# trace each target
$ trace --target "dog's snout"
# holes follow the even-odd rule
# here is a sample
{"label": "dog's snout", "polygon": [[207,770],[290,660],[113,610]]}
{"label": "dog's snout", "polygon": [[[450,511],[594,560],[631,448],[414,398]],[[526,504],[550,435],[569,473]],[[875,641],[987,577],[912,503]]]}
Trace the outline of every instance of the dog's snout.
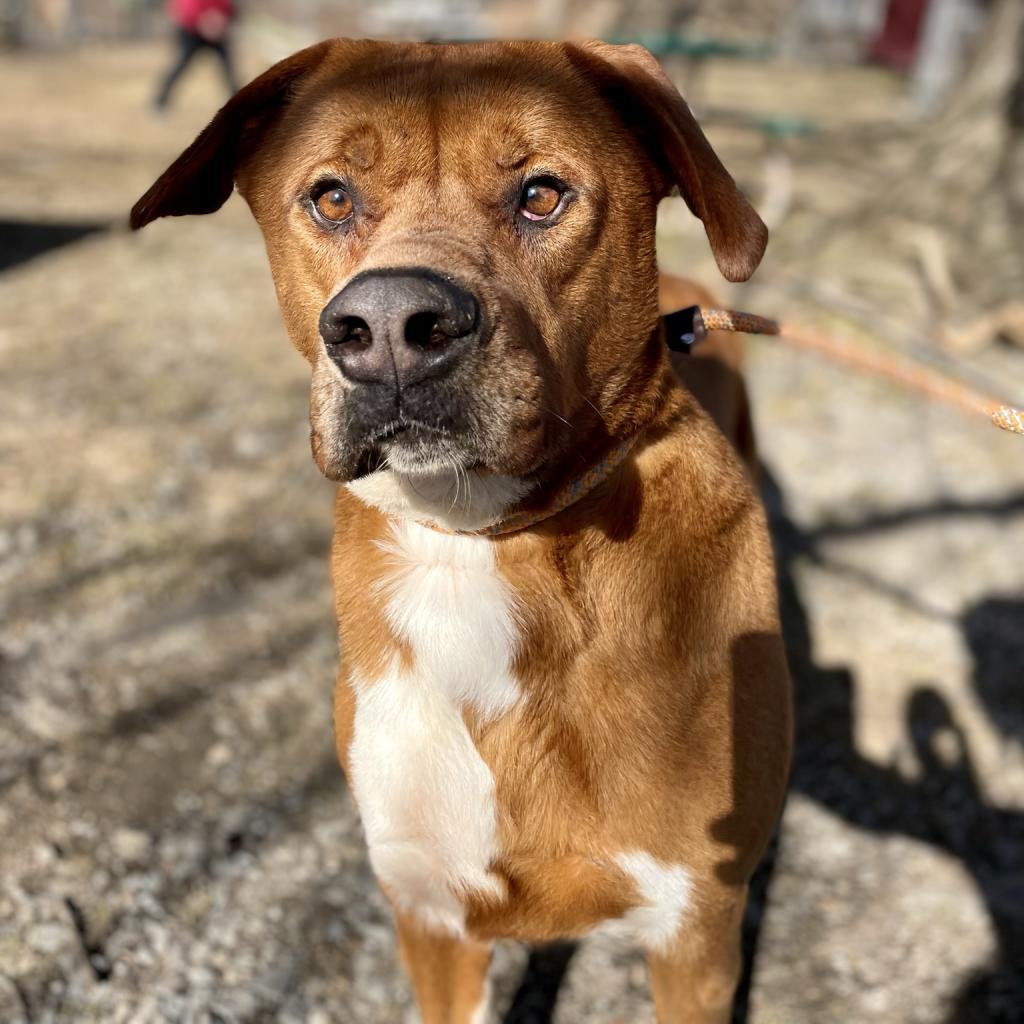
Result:
{"label": "dog's snout", "polygon": [[368,271],[357,276],[326,305],[320,316],[320,332],[330,357],[347,377],[358,382],[412,384],[427,377],[438,376],[450,370],[464,352],[478,340],[480,332],[480,306],[474,295],[444,276],[426,269]]}

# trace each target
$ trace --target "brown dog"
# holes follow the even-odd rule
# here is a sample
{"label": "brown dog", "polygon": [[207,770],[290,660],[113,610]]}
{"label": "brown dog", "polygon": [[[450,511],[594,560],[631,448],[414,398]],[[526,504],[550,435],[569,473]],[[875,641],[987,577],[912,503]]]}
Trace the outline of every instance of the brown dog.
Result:
{"label": "brown dog", "polygon": [[[373,867],[395,910],[400,943],[425,1024],[468,1024],[485,1020],[489,942],[502,936],[534,942],[583,934],[607,919],[619,919],[648,950],[658,1020],[672,1023],[727,1020],[740,965],[738,936],[748,880],[773,829],[783,795],[790,747],[789,700],[769,541],[761,507],[730,444],[671,371],[659,326],[654,236],[657,202],[677,186],[704,225],[719,267],[733,281],[750,276],[762,256],[767,234],[652,56],[640,48],[524,42],[451,46],[334,41],[310,48],[273,67],[235,97],[134,208],[133,223],[218,209],[236,184],[262,227],[287,330],[312,367],[312,448],[318,467],[339,483],[332,567],[343,658],[335,692],[336,744],[364,822]],[[724,352],[682,367],[724,429],[752,456],[749,420],[736,370]]]}

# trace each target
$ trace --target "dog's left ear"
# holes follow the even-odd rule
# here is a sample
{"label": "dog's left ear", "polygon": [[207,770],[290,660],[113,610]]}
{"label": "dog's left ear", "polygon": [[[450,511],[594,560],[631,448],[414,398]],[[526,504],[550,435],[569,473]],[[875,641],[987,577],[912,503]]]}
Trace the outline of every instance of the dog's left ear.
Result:
{"label": "dog's left ear", "polygon": [[299,80],[320,65],[331,44],[324,42],[303,50],[277,63],[242,89],[219,111],[211,122],[135,204],[130,214],[130,226],[136,230],[161,217],[212,213],[221,207],[233,190],[236,169],[243,156],[275,114],[287,104],[291,92]]}
{"label": "dog's left ear", "polygon": [[768,229],[723,166],[686,104],[652,54],[640,45],[610,45],[596,40],[566,46],[570,58],[597,86],[648,151],[664,182],[664,195],[677,186],[693,213],[702,220],[719,269],[729,281],[744,281],[752,275],[762,259],[768,240]]}

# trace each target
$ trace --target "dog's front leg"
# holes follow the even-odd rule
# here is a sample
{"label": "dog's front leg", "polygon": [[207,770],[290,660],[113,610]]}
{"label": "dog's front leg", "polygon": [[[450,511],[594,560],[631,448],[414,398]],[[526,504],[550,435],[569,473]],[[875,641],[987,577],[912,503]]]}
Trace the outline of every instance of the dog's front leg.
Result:
{"label": "dog's front leg", "polygon": [[487,1019],[489,996],[487,973],[491,957],[491,945],[456,937],[428,929],[409,915],[396,911],[395,917],[401,955],[413,985],[422,1024],[484,1024]]}
{"label": "dog's front leg", "polygon": [[743,889],[725,889],[712,895],[708,893],[685,926],[683,932],[668,949],[650,953],[648,959],[652,990],[658,1024],[726,1024],[731,1019],[733,999],[741,968],[741,925],[748,891]]}

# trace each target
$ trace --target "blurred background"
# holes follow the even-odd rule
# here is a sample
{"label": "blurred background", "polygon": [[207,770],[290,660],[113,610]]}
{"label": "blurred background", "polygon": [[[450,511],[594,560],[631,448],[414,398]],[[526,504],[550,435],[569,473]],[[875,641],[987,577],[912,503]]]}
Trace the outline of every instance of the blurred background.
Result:
{"label": "blurred background", "polygon": [[[664,268],[704,280],[730,304],[812,327],[872,352],[895,352],[1024,404],[1024,6],[1021,0],[637,0],[241,0],[204,22],[204,47],[151,0],[0,0],[0,1021],[295,1021],[382,1024],[407,1020],[410,993],[396,962],[388,911],[368,869],[358,824],[333,753],[329,706],[337,655],[326,563],[332,492],[308,457],[307,371],[284,337],[258,232],[237,198],[215,217],[160,222],[135,237],[124,228],[129,206],[222,103],[229,87],[305,44],[333,34],[441,38],[589,35],[644,42],[664,60],[728,166],[773,228],[768,256],[752,283],[729,288],[717,277],[700,226],[677,199],[663,205],[659,245]],[[736,1019],[766,1023],[1024,1021],[1024,440],[903,390],[769,340],[749,341],[749,370],[797,696],[798,746],[792,788],[776,848],[758,876],[746,933],[749,960]],[[496,1021],[566,1024],[650,1024],[652,1017],[640,953],[600,939],[533,952],[503,944],[496,954]]]}

